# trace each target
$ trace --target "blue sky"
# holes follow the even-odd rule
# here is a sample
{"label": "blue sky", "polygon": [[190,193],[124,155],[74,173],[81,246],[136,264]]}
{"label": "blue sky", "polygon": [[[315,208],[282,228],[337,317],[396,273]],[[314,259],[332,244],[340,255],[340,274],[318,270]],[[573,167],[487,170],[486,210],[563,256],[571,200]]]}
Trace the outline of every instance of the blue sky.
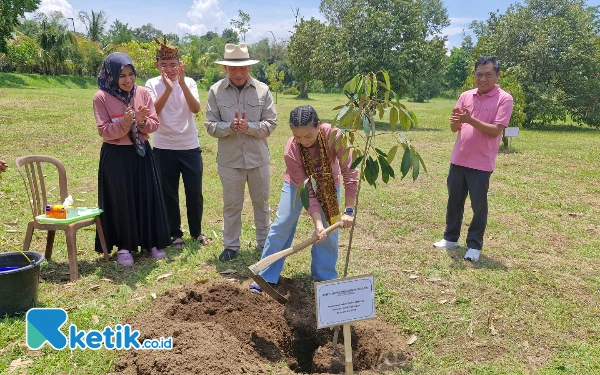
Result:
{"label": "blue sky", "polygon": [[[79,11],[105,11],[109,19],[107,27],[116,19],[128,24],[131,29],[149,23],[166,33],[176,33],[180,35],[187,33],[202,35],[209,31],[220,31],[230,26],[230,20],[237,17],[239,8],[250,15],[250,30],[246,36],[246,42],[250,44],[265,37],[281,39],[288,38],[293,27],[295,10],[299,8],[300,16],[307,18],[313,17],[323,19],[319,11],[320,0],[289,0],[285,1],[267,0],[242,1],[236,0],[126,0],[41,0],[40,10],[44,11],[61,10],[66,17],[75,17],[75,28],[79,31],[84,31],[83,25],[76,19]],[[448,48],[460,45],[463,31],[470,35],[469,24],[474,20],[486,20],[490,12],[499,11],[504,14],[509,5],[523,0],[444,0],[452,23],[442,34],[448,36]],[[600,0],[588,0],[588,5],[599,5]]]}

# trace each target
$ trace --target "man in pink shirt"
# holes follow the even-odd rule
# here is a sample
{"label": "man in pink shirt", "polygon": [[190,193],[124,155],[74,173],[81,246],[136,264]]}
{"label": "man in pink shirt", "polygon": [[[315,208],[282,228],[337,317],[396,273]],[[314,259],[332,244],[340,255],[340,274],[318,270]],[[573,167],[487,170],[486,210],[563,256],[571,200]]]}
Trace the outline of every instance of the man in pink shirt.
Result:
{"label": "man in pink shirt", "polygon": [[458,242],[467,194],[470,196],[473,213],[466,240],[468,249],[463,259],[478,262],[483,244],[483,238],[487,223],[488,207],[487,196],[490,177],[495,167],[496,156],[502,137],[503,131],[509,124],[513,107],[513,97],[497,85],[500,74],[499,62],[495,57],[483,56],[476,62],[474,79],[476,88],[462,93],[458,100],[450,118],[450,129],[458,134],[450,161],[450,167],[447,183],[449,196],[447,205],[446,226],[443,239],[434,243],[434,247],[447,249],[461,246]]}

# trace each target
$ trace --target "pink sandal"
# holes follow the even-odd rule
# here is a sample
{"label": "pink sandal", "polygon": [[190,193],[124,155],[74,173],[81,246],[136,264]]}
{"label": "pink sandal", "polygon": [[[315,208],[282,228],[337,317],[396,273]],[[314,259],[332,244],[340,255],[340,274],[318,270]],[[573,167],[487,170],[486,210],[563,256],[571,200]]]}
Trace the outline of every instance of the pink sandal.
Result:
{"label": "pink sandal", "polygon": [[129,267],[133,266],[134,262],[133,256],[131,254],[128,250],[123,249],[118,251],[117,258],[117,264],[118,264],[125,267]]}

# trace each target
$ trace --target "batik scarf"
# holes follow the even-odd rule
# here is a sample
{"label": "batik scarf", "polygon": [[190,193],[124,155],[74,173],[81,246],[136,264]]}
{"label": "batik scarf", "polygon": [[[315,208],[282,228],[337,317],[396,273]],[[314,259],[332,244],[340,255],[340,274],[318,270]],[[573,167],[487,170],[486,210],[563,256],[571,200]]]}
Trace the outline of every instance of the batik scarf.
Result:
{"label": "batik scarf", "polygon": [[[125,66],[130,65],[134,73],[137,77],[137,73],[130,57],[123,53],[115,52],[106,57],[103,63],[98,76],[98,87],[112,96],[123,102],[126,108],[131,106],[135,113],[133,100],[137,86],[135,83],[129,93],[120,88],[118,83],[121,72]],[[130,127],[129,137],[133,144],[137,153],[141,156],[145,156],[145,143],[142,135],[138,129],[135,120]]]}
{"label": "batik scarf", "polygon": [[317,139],[321,161],[321,172],[317,173],[307,148],[299,144],[303,166],[307,176],[315,178],[317,184],[317,188],[313,188],[327,220],[328,224],[331,225],[340,220],[340,214],[337,196],[337,191],[332,171],[332,167],[328,157],[326,143],[323,134],[319,128]]}

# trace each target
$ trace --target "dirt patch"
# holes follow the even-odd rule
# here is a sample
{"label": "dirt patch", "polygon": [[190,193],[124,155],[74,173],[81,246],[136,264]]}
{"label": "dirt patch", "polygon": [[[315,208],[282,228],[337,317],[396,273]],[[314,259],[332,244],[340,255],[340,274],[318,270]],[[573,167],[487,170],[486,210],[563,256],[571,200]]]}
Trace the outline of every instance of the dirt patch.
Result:
{"label": "dirt patch", "polygon": [[[301,280],[282,279],[277,289],[290,300],[286,305],[281,305],[265,295],[260,295],[250,292],[246,282],[242,285],[226,281],[199,284],[170,291],[157,298],[152,311],[125,322],[141,332],[140,342],[148,338],[173,337],[173,350],[129,351],[115,367],[116,371],[126,374],[288,374],[307,373],[344,374],[343,337],[341,330],[336,351],[332,346],[333,330],[327,329],[316,330],[315,302],[313,297]],[[395,333],[393,327],[377,320],[360,321],[352,325],[353,369],[363,374],[373,374],[408,368],[411,357],[405,343],[407,339]]]}

